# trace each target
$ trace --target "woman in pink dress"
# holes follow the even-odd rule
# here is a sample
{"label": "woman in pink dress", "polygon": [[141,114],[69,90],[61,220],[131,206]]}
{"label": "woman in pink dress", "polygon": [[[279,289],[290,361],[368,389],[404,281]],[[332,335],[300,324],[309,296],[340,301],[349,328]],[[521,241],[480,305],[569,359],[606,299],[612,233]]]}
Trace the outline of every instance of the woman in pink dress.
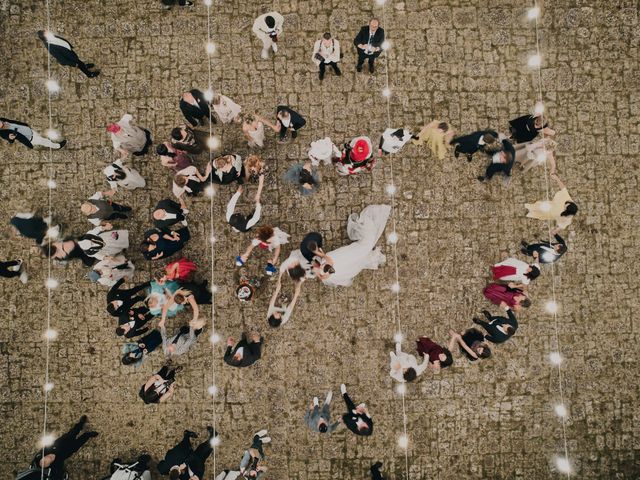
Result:
{"label": "woman in pink dress", "polygon": [[531,301],[523,290],[516,288],[511,288],[506,285],[494,283],[490,283],[483,291],[485,297],[490,301],[496,305],[500,305],[504,302],[508,307],[515,311],[519,310],[523,307],[527,308],[531,305]]}
{"label": "woman in pink dress", "polygon": [[197,268],[196,264],[184,257],[170,263],[165,268],[165,275],[160,279],[166,281],[186,281],[190,280]]}

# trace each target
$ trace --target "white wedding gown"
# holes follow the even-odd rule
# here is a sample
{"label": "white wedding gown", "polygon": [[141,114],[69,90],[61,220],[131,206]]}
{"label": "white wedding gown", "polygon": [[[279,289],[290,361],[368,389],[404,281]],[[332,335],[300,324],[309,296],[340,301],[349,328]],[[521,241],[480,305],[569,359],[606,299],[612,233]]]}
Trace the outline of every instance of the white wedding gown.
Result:
{"label": "white wedding gown", "polygon": [[375,270],[385,262],[385,257],[376,245],[385,228],[390,213],[391,207],[387,205],[369,205],[359,215],[354,213],[349,216],[347,227],[347,235],[354,242],[326,254],[333,259],[335,272],[327,279],[322,282],[327,285],[338,286],[350,286],[353,280],[362,270],[367,269]]}

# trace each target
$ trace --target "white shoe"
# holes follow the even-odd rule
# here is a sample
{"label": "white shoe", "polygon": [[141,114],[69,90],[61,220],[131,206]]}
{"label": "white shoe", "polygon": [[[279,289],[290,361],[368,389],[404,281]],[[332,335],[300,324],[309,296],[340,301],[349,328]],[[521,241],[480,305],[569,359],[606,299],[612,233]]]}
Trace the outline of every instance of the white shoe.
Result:
{"label": "white shoe", "polygon": [[261,439],[260,439],[263,444],[270,443],[271,441],[271,437],[268,437],[264,436],[266,437],[261,437]]}
{"label": "white shoe", "polygon": [[343,393],[343,396],[347,392],[345,384],[341,384],[340,388],[341,392],[342,395]]}
{"label": "white shoe", "polygon": [[256,436],[262,437],[266,435],[267,433],[267,432],[266,428],[255,433]]}
{"label": "white shoe", "polygon": [[324,403],[327,404],[331,403],[332,399],[332,391],[329,391],[327,394],[326,398]]}
{"label": "white shoe", "polygon": [[319,404],[318,397],[314,397],[313,400],[313,405],[317,407]]}
{"label": "white shoe", "polygon": [[22,272],[19,277],[19,280],[24,284],[26,284],[28,280],[28,276],[26,272],[27,271],[22,271]]}
{"label": "white shoe", "polygon": [[269,57],[269,55],[268,50],[264,49],[263,48],[261,55],[262,58],[264,59],[268,59]]}
{"label": "white shoe", "polygon": [[276,43],[273,43],[272,45],[272,49],[274,53],[276,53],[278,49],[278,47]]}

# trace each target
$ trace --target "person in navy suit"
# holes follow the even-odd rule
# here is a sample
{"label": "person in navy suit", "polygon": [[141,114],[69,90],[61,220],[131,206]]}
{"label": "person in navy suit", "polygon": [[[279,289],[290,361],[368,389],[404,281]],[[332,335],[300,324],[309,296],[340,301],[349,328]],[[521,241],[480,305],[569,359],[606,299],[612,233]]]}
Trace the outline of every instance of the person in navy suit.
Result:
{"label": "person in navy suit", "polygon": [[89,78],[97,77],[100,73],[100,70],[93,71],[91,70],[95,65],[91,63],[84,63],[73,49],[73,47],[70,42],[62,37],[53,34],[53,33],[41,30],[36,33],[48,50],[51,56],[55,58],[59,65],[76,67]]}
{"label": "person in navy suit", "polygon": [[378,19],[373,18],[367,26],[363,26],[355,38],[353,42],[357,48],[358,56],[357,71],[361,72],[366,59],[368,62],[370,73],[374,73],[374,64],[375,60],[382,52],[382,44],[385,39],[384,30],[380,27]]}

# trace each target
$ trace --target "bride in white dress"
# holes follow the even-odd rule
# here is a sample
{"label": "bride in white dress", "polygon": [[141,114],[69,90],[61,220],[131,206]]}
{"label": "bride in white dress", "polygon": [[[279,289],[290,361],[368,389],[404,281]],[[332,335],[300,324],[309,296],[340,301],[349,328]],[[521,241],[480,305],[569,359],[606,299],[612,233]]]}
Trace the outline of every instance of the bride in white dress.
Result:
{"label": "bride in white dress", "polygon": [[347,235],[354,242],[325,254],[332,259],[335,272],[322,282],[327,285],[338,286],[350,286],[353,280],[362,270],[367,269],[375,270],[385,262],[385,257],[375,245],[385,229],[391,209],[389,205],[369,205],[359,215],[355,213],[349,216],[347,227]]}

